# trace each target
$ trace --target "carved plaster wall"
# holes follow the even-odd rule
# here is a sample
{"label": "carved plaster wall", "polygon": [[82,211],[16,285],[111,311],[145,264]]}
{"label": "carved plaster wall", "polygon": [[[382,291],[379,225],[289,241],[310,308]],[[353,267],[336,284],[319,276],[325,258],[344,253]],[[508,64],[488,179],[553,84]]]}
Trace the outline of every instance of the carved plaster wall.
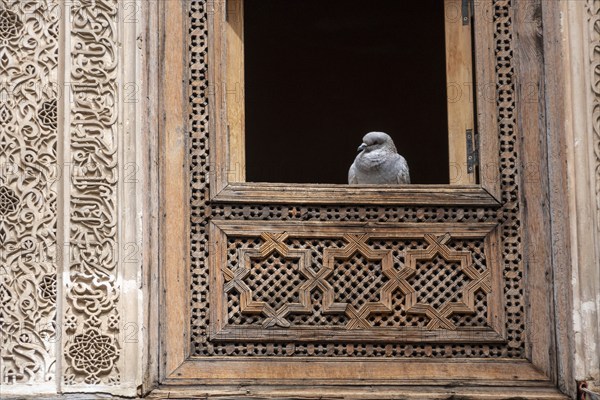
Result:
{"label": "carved plaster wall", "polygon": [[56,361],[55,343],[60,336],[60,328],[57,324],[57,265],[60,255],[57,246],[58,187],[60,171],[57,167],[58,120],[57,103],[60,96],[58,83],[59,59],[59,24],[58,1],[50,0],[42,1],[2,0],[0,4],[0,357],[0,394],[7,386],[35,383],[41,388],[52,387],[55,379]]}
{"label": "carved plaster wall", "polygon": [[0,394],[71,392],[107,392],[124,395],[135,395],[141,382],[143,359],[141,352],[146,332],[143,309],[141,243],[140,185],[144,184],[143,161],[136,149],[141,139],[140,118],[143,90],[141,63],[146,6],[138,0],[61,1],[57,0],[0,0],[0,380]]}
{"label": "carved plaster wall", "polygon": [[68,270],[65,275],[64,348],[64,385],[71,385],[80,383],[118,385],[121,381],[119,363],[121,348],[119,337],[121,322],[118,308],[120,287],[117,277],[119,272],[119,238],[120,228],[117,210],[119,182],[118,165],[119,135],[119,109],[121,101],[118,87],[121,82],[118,44],[121,32],[118,28],[118,2],[111,0],[73,4],[68,11],[70,44],[67,70],[70,83],[67,93],[70,97],[65,136],[69,146],[65,153],[65,160],[69,162],[69,179],[66,188],[69,199],[65,215],[68,239]]}
{"label": "carved plaster wall", "polygon": [[64,180],[64,223],[63,238],[65,242],[63,324],[61,391],[105,391],[113,393],[132,393],[140,383],[140,369],[143,364],[139,351],[145,330],[141,316],[141,241],[139,208],[142,162],[138,157],[137,144],[142,140],[139,125],[140,111],[144,102],[141,97],[143,84],[139,70],[142,41],[140,34],[144,17],[141,1],[97,0],[73,3],[65,11],[65,92],[64,161],[68,168],[68,178]]}

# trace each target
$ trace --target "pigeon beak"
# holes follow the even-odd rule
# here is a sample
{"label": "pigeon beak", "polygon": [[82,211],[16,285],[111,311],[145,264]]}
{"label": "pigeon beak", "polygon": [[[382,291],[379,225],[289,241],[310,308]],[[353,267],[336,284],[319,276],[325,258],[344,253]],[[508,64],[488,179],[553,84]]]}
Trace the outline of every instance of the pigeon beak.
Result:
{"label": "pigeon beak", "polygon": [[360,152],[364,150],[368,145],[364,143],[363,143],[358,147],[357,152]]}

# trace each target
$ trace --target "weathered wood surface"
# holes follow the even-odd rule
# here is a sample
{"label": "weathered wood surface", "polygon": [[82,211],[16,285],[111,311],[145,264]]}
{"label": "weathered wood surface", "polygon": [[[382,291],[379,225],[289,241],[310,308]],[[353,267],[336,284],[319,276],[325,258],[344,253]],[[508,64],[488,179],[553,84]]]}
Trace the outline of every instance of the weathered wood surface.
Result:
{"label": "weathered wood surface", "polygon": [[472,47],[471,39],[472,19],[468,16],[468,23],[463,23],[462,6],[462,0],[444,0],[445,14],[446,73],[448,92],[447,100],[449,157],[451,179],[450,184],[476,184],[476,171],[469,172],[467,166],[466,130],[474,130],[474,97]]}
{"label": "weathered wood surface", "polygon": [[349,185],[254,183],[230,183],[212,199],[217,202],[238,203],[272,203],[295,204],[381,204],[410,205],[465,205],[499,207],[498,201],[484,189],[475,185],[460,186],[436,185],[412,185],[383,187],[378,185]]}
{"label": "weathered wood surface", "polygon": [[[549,173],[550,214],[552,222],[552,250],[556,337],[555,342],[557,367],[556,371],[558,386],[564,393],[575,394],[576,383],[572,358],[575,351],[571,340],[574,336],[571,316],[573,308],[573,293],[571,283],[575,274],[570,254],[578,254],[570,237],[569,227],[573,222],[572,216],[579,214],[570,201],[574,196],[587,197],[572,189],[574,185],[568,178],[568,159],[577,160],[576,156],[569,158],[567,144],[569,135],[566,126],[574,121],[568,111],[568,105],[573,103],[567,88],[572,87],[574,94],[579,88],[572,86],[570,68],[577,68],[567,54],[571,45],[576,52],[578,47],[583,47],[583,43],[567,43],[565,37],[570,29],[588,28],[581,26],[583,18],[567,28],[570,13],[565,9],[575,2],[542,2],[542,14],[544,30],[544,56],[548,146],[549,161],[548,165]],[[589,219],[585,218],[580,223],[589,227]],[[580,8],[585,8],[584,4],[576,2]],[[585,188],[589,189],[586,181]]]}
{"label": "weathered wood surface", "polygon": [[536,400],[567,400],[566,396],[562,395],[551,389],[518,389],[502,387],[485,389],[478,389],[458,388],[454,386],[442,387],[429,387],[425,386],[402,388],[387,387],[379,388],[369,388],[323,387],[316,390],[313,386],[279,387],[275,386],[271,387],[241,386],[243,387],[207,387],[200,390],[188,389],[182,390],[165,387],[158,390],[149,397],[149,399],[194,399],[227,400],[235,399],[264,400],[280,399],[291,400],[369,400],[394,399],[453,400],[457,399],[466,400],[505,400],[510,398]]}
{"label": "weathered wood surface", "polygon": [[160,340],[158,318],[160,312],[159,301],[159,279],[160,271],[159,252],[155,250],[160,247],[161,240],[159,231],[161,218],[160,214],[161,206],[160,189],[160,140],[159,121],[161,104],[159,92],[161,87],[159,80],[160,64],[154,61],[160,58],[159,48],[161,31],[159,23],[160,3],[156,2],[143,2],[143,19],[140,31],[144,33],[141,39],[144,51],[142,59],[141,73],[146,81],[142,91],[142,98],[146,98],[146,109],[142,111],[142,137],[146,140],[141,140],[140,147],[147,151],[139,151],[139,156],[144,159],[143,164],[146,170],[140,171],[140,177],[143,181],[146,195],[142,196],[144,203],[143,225],[142,258],[142,271],[135,271],[142,276],[142,286],[147,300],[143,318],[147,331],[146,351],[138,361],[141,366],[142,383],[138,389],[140,393],[147,393],[158,384],[158,373]]}
{"label": "weathered wood surface", "polygon": [[501,197],[500,179],[498,175],[499,167],[498,153],[500,155],[500,143],[498,135],[499,129],[497,95],[497,80],[494,33],[494,9],[492,1],[474,1],[474,41],[473,45],[475,57],[474,70],[475,82],[473,82],[475,95],[474,104],[476,104],[476,124],[480,142],[480,174],[479,179],[481,186],[487,190],[490,195],[499,201]]}
{"label": "weathered wood surface", "polygon": [[522,200],[521,217],[525,234],[524,250],[525,262],[525,290],[527,302],[526,315],[527,354],[534,364],[547,374],[553,382],[557,379],[555,330],[547,328],[555,326],[555,313],[553,291],[552,228],[550,210],[548,143],[547,134],[546,85],[544,67],[542,4],[542,0],[534,0],[520,3],[514,8],[515,33],[517,37],[515,62],[516,68],[517,121],[520,141],[519,146],[519,165],[523,202]]}
{"label": "weathered wood surface", "polygon": [[225,29],[226,53],[226,87],[225,94],[227,119],[226,119],[229,148],[229,179],[234,182],[244,182],[246,169],[245,162],[245,90],[244,67],[244,29],[243,0],[227,0],[226,18],[227,22]]}
{"label": "weathered wood surface", "polygon": [[162,3],[161,26],[162,32],[160,53],[165,61],[160,72],[161,86],[160,97],[163,101],[160,118],[161,156],[161,182],[162,186],[161,201],[161,270],[162,294],[160,292],[162,316],[170,322],[161,326],[162,331],[160,351],[162,363],[161,377],[167,376],[186,360],[189,339],[189,294],[181,288],[188,288],[189,238],[189,180],[187,162],[186,122],[187,118],[187,87],[186,83],[187,53],[185,48],[187,29],[185,2],[177,1],[167,1]]}

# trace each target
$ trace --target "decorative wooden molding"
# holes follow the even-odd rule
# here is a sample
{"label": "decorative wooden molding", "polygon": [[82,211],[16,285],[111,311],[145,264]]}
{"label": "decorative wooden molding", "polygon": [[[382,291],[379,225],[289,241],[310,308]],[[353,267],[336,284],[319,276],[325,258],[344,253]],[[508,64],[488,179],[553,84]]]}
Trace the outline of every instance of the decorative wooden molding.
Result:
{"label": "decorative wooden molding", "polygon": [[215,202],[232,203],[263,203],[302,204],[379,204],[396,205],[401,204],[410,205],[499,207],[500,203],[492,194],[482,187],[475,185],[413,185],[402,187],[379,187],[372,185],[366,185],[300,184],[254,183],[228,183],[221,192],[214,197]]}
{"label": "decorative wooden molding", "polygon": [[[362,224],[306,223],[299,227],[295,224],[272,222],[268,225],[236,221],[212,221],[211,226],[211,305],[211,339],[225,342],[241,338],[248,341],[262,341],[267,337],[273,340],[290,340],[302,342],[356,341],[365,340],[389,343],[397,341],[419,343],[426,342],[504,343],[504,309],[501,302],[502,295],[500,257],[492,243],[497,240],[496,224],[399,224],[366,225]],[[424,324],[400,320],[379,326],[378,320],[387,315],[396,317],[403,314],[425,314]],[[486,310],[471,324],[451,317],[456,314],[477,315],[475,295],[480,292],[484,295],[481,305]],[[326,239],[340,242],[342,247],[328,247],[324,244],[320,252],[313,247],[302,248],[293,240],[322,241]],[[478,241],[482,242],[475,264],[473,251],[454,250],[449,247],[449,241],[463,240],[474,250]],[[399,250],[396,246],[383,247],[396,242],[421,243],[416,249]],[[343,324],[329,323],[328,315],[342,315]],[[443,262],[459,262],[456,267],[432,262],[438,255]],[[256,315],[249,322],[231,323],[232,319],[244,320],[243,315]],[[305,315],[306,319],[297,318],[290,322],[289,315]],[[463,287],[452,288],[453,280],[464,283]],[[464,274],[462,281],[456,278],[457,274]],[[256,239],[262,242],[258,247],[254,246]],[[231,238],[239,240],[229,245]],[[321,294],[315,300],[315,292]]]}
{"label": "decorative wooden molding", "polygon": [[[302,383],[276,385],[243,385],[239,386],[203,385],[201,391],[196,388],[184,387],[175,389],[171,386],[160,388],[153,392],[147,399],[151,400],[172,398],[174,396],[181,398],[194,398],[200,396],[227,396],[235,398],[254,397],[268,399],[276,399],[303,396],[310,398],[341,398],[347,400],[374,400],[384,398],[400,398],[420,400],[445,400],[452,397],[461,398],[495,400],[505,400],[509,398],[556,400],[567,400],[567,397],[550,388],[540,387],[515,387],[512,381],[503,386],[494,385],[487,387],[482,385],[478,387],[460,386],[451,387],[430,385],[426,386],[415,386],[411,384],[402,387],[394,386],[383,386],[375,388],[367,385],[315,385],[308,383]],[[426,364],[418,365],[412,364],[423,369],[430,366]],[[461,369],[463,365],[453,365],[452,369]],[[473,380],[465,380],[465,382],[473,382]],[[514,373],[521,372],[514,369]],[[513,366],[508,364],[507,369]]]}
{"label": "decorative wooden molding", "polygon": [[[209,34],[221,20],[213,17],[223,3],[199,1],[189,3],[167,2],[173,21],[188,20],[189,27],[166,29],[169,43],[184,39],[189,34],[188,45],[178,54],[166,53],[165,82],[183,81],[190,83],[183,93],[167,84],[165,143],[172,145],[164,154],[165,170],[171,172],[163,188],[165,222],[161,235],[166,251],[161,270],[165,290],[161,354],[165,355],[161,371],[161,382],[166,384],[223,383],[230,365],[242,364],[259,355],[271,365],[286,356],[302,362],[307,358],[336,359],[341,369],[355,371],[353,359],[382,357],[396,360],[425,357],[444,358],[446,353],[467,359],[489,358],[489,372],[499,367],[499,359],[525,360],[529,348],[548,350],[546,342],[527,342],[528,321],[524,312],[527,303],[523,241],[522,169],[518,163],[520,150],[518,131],[514,58],[514,10],[510,0],[491,0],[483,5],[491,23],[478,25],[487,35],[475,50],[486,54],[491,67],[486,69],[490,81],[496,82],[494,100],[487,103],[488,108],[496,110],[495,134],[485,148],[496,168],[489,175],[491,186],[473,187],[498,195],[496,205],[460,201],[444,203],[439,199],[425,205],[415,202],[381,204],[339,196],[340,203],[312,203],[306,190],[284,203],[285,194],[264,196],[254,199],[231,198],[211,202],[210,193],[220,193],[224,188],[219,178],[225,176],[224,152],[215,160],[214,148],[228,144],[210,105],[221,89],[207,87],[205,78],[208,73],[209,82],[222,81],[210,63],[221,62],[220,42]],[[235,242],[246,225],[254,228],[253,241],[265,233],[299,235],[317,241],[319,246],[344,248],[323,237],[328,223],[338,225],[335,237],[343,239],[344,235],[376,234],[380,228],[410,224],[427,227],[418,237],[423,241],[426,233],[443,237],[448,231],[448,224],[461,233],[473,226],[499,225],[497,238],[485,245],[492,254],[502,254],[501,274],[493,274],[489,283],[494,304],[511,304],[502,310],[488,314],[495,333],[502,341],[486,343],[486,339],[468,341],[454,336],[449,343],[416,344],[388,337],[392,342],[344,340],[316,343],[297,335],[291,342],[283,338],[294,329],[278,326],[306,316],[300,296],[289,300],[300,310],[297,316],[277,302],[270,303],[271,311],[266,311],[265,304],[272,300],[245,289],[242,283],[251,288],[245,271],[240,272],[235,283],[245,294],[246,315],[236,313],[235,318],[244,318],[258,330],[274,332],[259,344],[248,329],[243,336],[223,330],[233,307],[215,291],[236,279],[235,268],[219,270],[240,253],[229,245],[258,250],[244,266],[258,265],[259,243]],[[360,334],[361,329],[347,329],[349,306],[341,313],[335,301],[331,304],[341,332]],[[287,258],[279,253],[270,264],[298,265],[299,253]],[[419,329],[422,341],[427,332],[453,334],[461,329]],[[187,55],[190,79],[182,77],[182,55]],[[362,256],[360,262],[381,265],[376,256]],[[191,240],[182,237],[182,225],[190,222]],[[247,371],[254,381],[264,379],[261,370]],[[187,130],[176,130],[185,115],[189,109]],[[542,280],[533,289],[549,292],[546,281]],[[430,371],[440,377],[445,373],[440,364]],[[548,368],[545,364],[528,364],[527,369]],[[300,280],[319,281],[298,272]],[[228,224],[233,231],[227,233],[219,227]],[[362,304],[355,303],[354,312],[362,309]],[[190,204],[183,203],[188,189]],[[265,328],[259,317],[270,320]],[[231,333],[229,340],[216,337]],[[366,302],[379,303],[382,299],[370,299]],[[483,239],[487,233],[479,233],[476,238]],[[444,318],[462,317],[460,313]],[[444,227],[437,232],[432,226]],[[207,262],[213,270],[209,274]],[[426,318],[416,313],[415,318]]]}

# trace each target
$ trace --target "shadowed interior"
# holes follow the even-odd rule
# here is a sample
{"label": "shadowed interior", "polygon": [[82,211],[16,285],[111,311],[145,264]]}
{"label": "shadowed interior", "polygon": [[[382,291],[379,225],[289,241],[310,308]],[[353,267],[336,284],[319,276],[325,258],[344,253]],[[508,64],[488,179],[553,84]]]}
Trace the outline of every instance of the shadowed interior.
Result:
{"label": "shadowed interior", "polygon": [[412,183],[429,184],[449,182],[444,25],[444,2],[437,0],[405,1],[391,0],[374,0],[368,3],[361,0],[244,0],[246,120],[246,172],[248,182],[317,183],[347,183],[347,173],[363,135],[370,131],[384,131],[392,136],[399,151],[408,161],[411,172]]}

